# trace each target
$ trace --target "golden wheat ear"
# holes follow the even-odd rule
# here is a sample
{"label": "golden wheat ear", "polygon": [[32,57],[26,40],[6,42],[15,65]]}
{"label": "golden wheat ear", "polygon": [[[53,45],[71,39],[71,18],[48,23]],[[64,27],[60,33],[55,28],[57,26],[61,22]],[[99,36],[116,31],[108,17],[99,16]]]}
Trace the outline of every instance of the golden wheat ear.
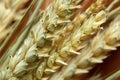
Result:
{"label": "golden wheat ear", "polygon": [[[97,33],[100,34],[95,36],[95,39],[92,40],[92,42],[90,40],[90,42],[88,41],[91,45],[90,45],[87,43],[85,43],[89,45],[85,46],[87,47],[83,49],[79,52],[76,52],[81,54],[77,56],[81,56],[80,57],[76,57],[71,60],[68,60],[69,63],[68,63],[67,67],[63,67],[61,70],[61,71],[58,72],[53,75],[53,77],[51,77],[51,80],[57,79],[58,76],[60,80],[64,80],[62,79],[67,80],[67,79],[69,80],[70,78],[73,80],[73,78],[71,78],[73,75],[79,75],[84,74],[89,72],[89,70],[93,68],[95,63],[100,63],[104,62],[101,60],[104,59],[108,56],[106,55],[102,56],[102,54],[99,55],[99,53],[103,53],[100,51],[104,49],[101,49],[103,46],[106,54],[106,51],[112,50],[116,50],[116,48],[107,45],[108,43],[109,42],[104,42],[106,39],[107,38],[103,39],[102,39],[103,37],[101,36],[104,36],[105,38],[105,35],[103,34]],[[116,36],[114,35],[119,36],[116,34],[120,34],[117,32],[119,29],[119,25],[115,27],[118,29],[113,29],[114,26],[116,24],[112,25],[113,27],[110,28],[111,34],[111,37],[112,35],[113,37],[112,33],[113,34],[115,30],[116,32],[117,33],[113,35],[115,36],[114,37]],[[110,32],[108,31],[109,29],[108,28],[106,29],[105,27],[106,31],[105,29],[106,32],[106,36],[107,37],[108,35],[107,34],[110,34]],[[78,35],[76,34],[83,31],[80,31],[78,32],[77,31],[73,37],[74,39],[76,35]],[[97,56],[98,54],[98,57],[92,58],[89,57],[92,56],[94,57],[94,55]],[[87,21],[85,28],[86,26],[87,28],[88,23]],[[115,21],[119,20],[119,18],[118,17]],[[79,65],[75,65],[78,63],[79,63]],[[109,5],[111,6],[112,5],[113,7],[113,4]],[[111,43],[112,44],[111,40],[109,43]],[[77,43],[78,47],[79,46],[78,44],[80,43]],[[117,2],[113,2],[114,4]],[[118,13],[117,11],[116,9],[116,13]],[[118,22],[117,24],[119,24],[119,21]],[[89,26],[90,28],[91,23]],[[71,40],[73,41],[77,40],[75,39],[76,40]],[[119,46],[119,43],[115,43],[118,44]],[[67,53],[66,51],[64,54]],[[109,20],[109,19],[110,18],[106,19]],[[89,66],[89,67],[86,66],[90,65]],[[108,12],[110,9],[109,7],[109,9]],[[99,50],[98,48],[99,45]],[[92,50],[95,49],[97,50]],[[79,62],[80,59],[80,64]],[[90,30],[89,28],[88,30]],[[105,32],[103,32],[104,34]],[[102,42],[100,41],[104,41]],[[94,43],[92,44],[90,43]],[[104,43],[104,47],[103,45]],[[84,52],[85,50],[85,54]],[[83,29],[84,31],[84,28]],[[104,30],[104,27],[103,29]]]}
{"label": "golden wheat ear", "polygon": [[[120,26],[119,15],[110,25],[108,28],[104,28],[106,29],[97,34],[94,39],[90,41],[90,45],[88,45],[88,47],[83,49],[79,52],[81,52],[81,55],[77,56],[77,57],[72,59],[71,61],[70,59],[70,64],[65,68],[63,70],[61,78],[63,75],[63,77],[67,76],[65,77],[72,76],[68,74],[80,75],[83,74],[90,72],[88,71],[94,67],[94,64],[98,63],[102,63],[103,62],[102,60],[106,58],[108,55],[109,51],[114,50],[116,50],[116,47],[120,46],[119,44],[120,36],[119,37],[120,31],[119,33]],[[73,73],[71,71],[72,69]],[[72,67],[74,68],[71,68]]]}

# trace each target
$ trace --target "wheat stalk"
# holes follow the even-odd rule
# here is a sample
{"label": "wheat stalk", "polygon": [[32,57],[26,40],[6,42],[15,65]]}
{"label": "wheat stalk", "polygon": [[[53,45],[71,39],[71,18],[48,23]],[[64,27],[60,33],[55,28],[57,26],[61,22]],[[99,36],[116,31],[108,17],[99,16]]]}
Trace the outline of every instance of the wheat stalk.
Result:
{"label": "wheat stalk", "polygon": [[111,75],[106,78],[105,80],[113,80],[117,79],[120,75],[120,70],[117,71]]}
{"label": "wheat stalk", "polygon": [[98,80],[117,80],[120,76],[120,70],[119,69],[117,70],[113,72],[111,72],[113,73],[108,75],[102,76],[101,77],[101,72],[96,71],[98,72],[96,74],[96,72],[92,75],[88,77],[87,77],[84,79],[91,80],[95,80],[93,79]]}
{"label": "wheat stalk", "polygon": [[115,72],[111,74],[103,77],[102,75],[101,77],[101,72],[96,71],[98,72],[97,73],[95,72],[92,76],[88,77],[87,76],[87,80],[95,80],[93,79],[98,80],[116,80],[120,75],[120,70],[118,69],[117,71],[113,71]]}
{"label": "wheat stalk", "polygon": [[90,41],[90,45],[89,46],[85,48],[80,51],[81,55],[78,56],[74,58],[69,61],[70,63],[66,68],[65,66],[61,72],[63,74],[59,75],[60,73],[53,76],[54,77],[50,79],[53,80],[55,80],[57,76],[58,78],[59,76],[59,80],[64,80],[62,79],[69,77],[70,79],[72,75],[78,75],[86,73],[88,73],[90,69],[92,69],[96,63],[100,63],[104,62],[102,60],[106,58],[108,56],[108,52],[112,50],[116,50],[116,47],[120,46],[119,42],[120,38],[120,31],[119,33],[120,25],[119,19],[120,15],[118,18],[113,21],[115,22],[112,22],[110,26],[104,30],[98,33],[92,41]]}
{"label": "wheat stalk", "polygon": [[88,79],[86,80],[103,80],[101,76],[101,74],[94,74],[96,75],[92,76]]}

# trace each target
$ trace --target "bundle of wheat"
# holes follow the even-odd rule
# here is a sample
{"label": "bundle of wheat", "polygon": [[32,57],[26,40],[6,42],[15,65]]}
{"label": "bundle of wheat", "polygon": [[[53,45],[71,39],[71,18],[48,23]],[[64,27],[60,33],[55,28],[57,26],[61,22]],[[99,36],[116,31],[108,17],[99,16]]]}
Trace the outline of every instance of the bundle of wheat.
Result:
{"label": "bundle of wheat", "polygon": [[[104,59],[108,57],[108,53],[112,50],[116,50],[116,47],[120,46],[119,42],[120,40],[120,31],[119,33],[120,25],[120,16],[115,17],[118,15],[118,11],[120,10],[120,7],[119,7],[112,11],[111,10],[113,7],[119,0],[115,0],[107,7],[105,6],[104,1],[105,0],[97,0],[87,8],[84,12],[80,13],[76,16],[75,16],[73,20],[71,18],[79,8],[82,8],[82,4],[83,0],[54,0],[51,3],[45,10],[41,11],[39,15],[36,15],[39,17],[32,18],[34,19],[31,18],[33,22],[32,27],[28,33],[28,34],[22,45],[20,45],[19,50],[15,51],[9,56],[2,67],[1,65],[0,80],[80,80],[78,79],[72,78],[72,76],[79,75],[87,73],[98,63],[102,63]],[[21,6],[17,6],[22,4],[22,2],[18,4],[13,1],[9,1],[5,1],[7,8],[10,2],[14,3],[10,6],[16,11],[17,9],[21,8]],[[36,0],[38,3],[37,7],[40,6],[41,2],[42,1]],[[97,79],[100,77],[98,76],[89,79]],[[102,24],[105,27],[101,27]],[[16,42],[13,46],[17,44]],[[17,5],[16,7],[13,6]],[[34,22],[33,19],[35,20]],[[112,20],[115,19],[114,21]]]}

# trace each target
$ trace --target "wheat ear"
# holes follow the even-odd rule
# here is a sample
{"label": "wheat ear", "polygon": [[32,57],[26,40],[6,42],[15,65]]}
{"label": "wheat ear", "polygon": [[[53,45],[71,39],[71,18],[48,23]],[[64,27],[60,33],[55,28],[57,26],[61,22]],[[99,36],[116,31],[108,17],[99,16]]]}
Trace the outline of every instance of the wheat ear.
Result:
{"label": "wheat ear", "polygon": [[[48,22],[49,20],[54,21],[55,17],[54,19],[55,16],[56,18],[55,14],[57,13],[58,17],[59,16],[58,20],[59,19],[56,23],[56,20],[53,24],[53,21],[51,24],[45,23],[47,24],[44,24],[49,26],[45,27],[48,31],[48,34],[46,34],[46,38],[50,40],[51,38],[52,42],[52,46],[53,46],[51,49],[47,49],[50,51],[47,51],[46,53],[50,52],[50,53],[49,53],[51,57],[51,53],[50,50],[51,51],[52,48],[53,50],[53,47],[55,51],[55,48],[55,47],[57,43],[56,38],[58,41],[58,36],[61,35],[61,31],[65,28],[60,26],[64,26],[64,23],[69,22],[71,21],[67,19],[71,16],[71,14],[74,12],[71,12],[76,8],[80,8],[80,6],[78,6],[74,7],[73,5],[69,6],[71,7],[67,9],[71,11],[67,11],[67,14],[66,11],[67,6],[63,5],[65,4],[61,5],[59,4],[64,3],[66,4],[67,3],[76,5],[77,4],[82,1],[80,0],[76,1],[62,1],[58,2],[60,1],[55,1],[56,5],[55,3],[54,5],[55,11],[56,13],[53,14],[53,16],[54,16],[53,18],[51,14],[50,16],[50,14],[51,12],[49,12],[48,17],[47,15]],[[46,75],[48,75],[54,73],[54,70],[47,68],[47,65],[50,63],[46,64],[47,58],[46,59],[46,60],[42,62],[43,65],[40,64],[40,65],[36,71],[37,76],[40,80],[41,78],[43,79],[48,79],[50,77],[47,76]],[[54,9],[53,9],[50,6],[50,8],[48,8],[48,10],[52,9],[52,10],[51,10],[53,13]],[[57,9],[61,12],[56,11]],[[41,75],[45,75],[43,78],[42,77],[43,76]],[[45,12],[45,15],[42,16],[46,16],[46,14]],[[65,9],[63,9],[64,6]],[[51,43],[50,41],[49,43]],[[72,8],[72,11],[71,10]]]}
{"label": "wheat ear", "polygon": [[[106,58],[108,56],[108,52],[112,50],[116,50],[116,47],[120,46],[119,40],[120,42],[120,35],[119,37],[120,33],[119,31],[120,27],[120,23],[119,19],[120,15],[118,18],[113,21],[109,27],[104,30],[99,32],[95,38],[91,41],[89,46],[80,51],[81,55],[80,55],[76,57],[71,60],[70,59],[70,63],[66,68],[62,69],[65,71],[63,71],[61,76],[59,76],[63,79],[62,80],[67,77],[71,78],[69,77],[74,74],[74,75],[78,75],[86,73],[88,73],[90,69],[92,69],[96,63],[100,63],[104,62],[102,60]],[[52,80],[56,79],[54,78],[50,79]],[[56,77],[58,77],[57,75]]]}
{"label": "wheat ear", "polygon": [[[50,35],[52,34],[54,30],[51,29],[55,29],[53,28],[58,27],[59,24],[63,25],[64,23],[68,22],[69,18],[70,18],[69,16],[72,15],[72,14],[76,8],[80,8],[80,6],[76,6],[81,0],[76,1],[70,0],[72,1],[66,0],[67,1],[61,0],[54,0],[53,4],[51,4],[48,8],[43,14],[42,18],[40,18],[39,22],[36,24],[35,25],[31,32],[28,36],[24,43],[18,51],[14,56],[15,57],[11,57],[8,68],[6,71],[11,72],[12,76],[10,77],[4,77],[8,79],[15,77],[13,78],[15,78],[19,77],[23,75],[27,72],[30,72],[37,67],[41,70],[39,70],[38,70],[36,75],[38,79],[40,79],[42,75],[41,76],[41,71],[43,71],[44,66],[45,64],[43,60],[42,62],[41,63],[42,58],[44,60],[47,59],[44,57],[48,57],[48,54],[50,50],[51,44],[52,43],[48,36],[48,38],[46,38],[50,33]],[[59,4],[60,5],[61,2],[62,6],[56,6]],[[67,12],[67,14],[64,14],[64,11]],[[4,75],[1,74],[3,77],[5,74]],[[70,15],[68,16],[67,16],[68,14]],[[45,33],[49,32],[48,33],[48,34]],[[30,65],[33,64],[35,65]],[[39,67],[37,66],[40,65]],[[51,15],[52,17],[51,19]],[[42,65],[42,69],[41,67]],[[50,44],[47,44],[48,43]],[[36,61],[37,60],[39,61]]]}
{"label": "wheat ear", "polygon": [[[99,2],[103,3],[101,1],[97,1],[96,4],[94,4],[84,13],[79,15],[73,20],[73,24],[71,24],[71,23],[66,26],[63,30],[62,32],[61,30],[61,34],[59,37],[58,35],[58,39],[57,37],[59,43],[56,44],[60,46],[57,47],[60,47],[61,45],[62,39],[64,39],[65,39],[65,42],[63,41],[64,46],[63,44],[62,49],[58,48],[58,51],[55,49],[57,49],[55,46],[50,53],[50,57],[48,59],[46,63],[47,63],[47,67],[43,69],[47,72],[44,72],[45,78],[50,76],[58,69],[63,65],[67,65],[68,64],[64,61],[68,60],[66,59],[70,57],[70,54],[78,54],[80,53],[76,52],[78,49],[78,46],[75,47],[75,48],[77,47],[77,49],[74,49],[73,46],[70,41],[67,41],[66,40],[67,36],[72,33],[72,28],[74,27],[76,28],[77,26],[77,29],[74,30],[79,30],[79,32],[83,32],[81,31],[86,32],[82,30],[82,28],[86,28],[86,30],[88,30],[93,27],[92,25],[90,28],[86,27],[84,26],[86,25],[81,26],[82,22],[84,23],[82,24],[87,24],[83,22],[85,21],[84,20],[88,19],[86,18],[90,18],[92,17],[93,21],[95,24],[98,23],[97,25],[94,25],[99,29],[100,27],[99,26],[106,21],[106,17],[105,12],[102,7],[103,5],[99,4],[101,3]],[[79,36],[80,37],[83,37],[77,33],[77,34],[74,35],[75,38],[74,39],[75,43],[76,41],[76,40],[80,40]],[[88,36],[88,34],[90,34],[89,36],[95,34],[97,32],[97,28],[96,30],[94,30],[87,34],[85,34],[85,36]],[[97,16],[90,16],[90,14],[94,13],[92,14],[96,13],[96,15]],[[98,5],[99,7],[99,8],[96,8],[98,6],[94,6],[94,5]],[[76,39],[75,35],[77,35],[77,39]],[[101,11],[102,12],[98,13],[97,12]],[[97,21],[98,17],[99,19],[98,21]],[[61,36],[62,34],[62,37],[64,38],[61,38]],[[103,18],[100,19],[100,17],[101,17]],[[99,6],[101,5],[102,6],[101,7]],[[95,11],[95,8],[97,9]],[[68,40],[69,40],[69,38],[67,39]],[[71,50],[68,49],[73,49]],[[48,72],[47,74],[45,73]],[[89,19],[88,21],[90,21]],[[94,33],[92,34],[90,33]],[[43,78],[44,80],[44,77]]]}

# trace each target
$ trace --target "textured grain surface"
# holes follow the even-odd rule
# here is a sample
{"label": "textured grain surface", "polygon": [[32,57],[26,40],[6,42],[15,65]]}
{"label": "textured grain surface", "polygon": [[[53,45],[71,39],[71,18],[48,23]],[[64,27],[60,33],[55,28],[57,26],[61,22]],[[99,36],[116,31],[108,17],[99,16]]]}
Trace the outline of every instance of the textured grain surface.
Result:
{"label": "textured grain surface", "polygon": [[[53,0],[53,1],[47,8],[47,9],[41,12],[39,21],[35,24],[26,38],[24,42],[17,52],[13,55],[10,56],[10,60],[4,69],[0,73],[0,79],[5,80],[7,79],[12,80],[48,80],[50,77],[50,80],[58,80],[58,76],[60,80],[74,80],[71,76],[79,75],[87,73],[93,68],[95,64],[100,63],[102,63],[104,59],[108,56],[108,52],[112,50],[116,50],[116,47],[119,46],[120,32],[119,33],[120,25],[119,18],[116,18],[108,27],[109,21],[116,17],[114,15],[118,15],[118,10],[110,12],[114,5],[118,0],[113,1],[107,8],[104,5],[104,0],[98,0],[89,7],[83,13],[79,14],[72,20],[71,21],[71,16],[75,13],[76,9],[81,8],[79,4],[83,1],[81,0]],[[10,2],[6,0],[6,6],[8,6]],[[106,22],[107,20],[108,22],[107,24],[101,25]],[[15,9],[19,8],[21,7],[14,7]],[[100,76],[96,76],[93,78],[97,78]],[[61,71],[58,70],[62,67]],[[105,28],[100,26],[105,26]],[[15,5],[10,4],[13,6]],[[7,73],[9,74],[4,74]]]}

